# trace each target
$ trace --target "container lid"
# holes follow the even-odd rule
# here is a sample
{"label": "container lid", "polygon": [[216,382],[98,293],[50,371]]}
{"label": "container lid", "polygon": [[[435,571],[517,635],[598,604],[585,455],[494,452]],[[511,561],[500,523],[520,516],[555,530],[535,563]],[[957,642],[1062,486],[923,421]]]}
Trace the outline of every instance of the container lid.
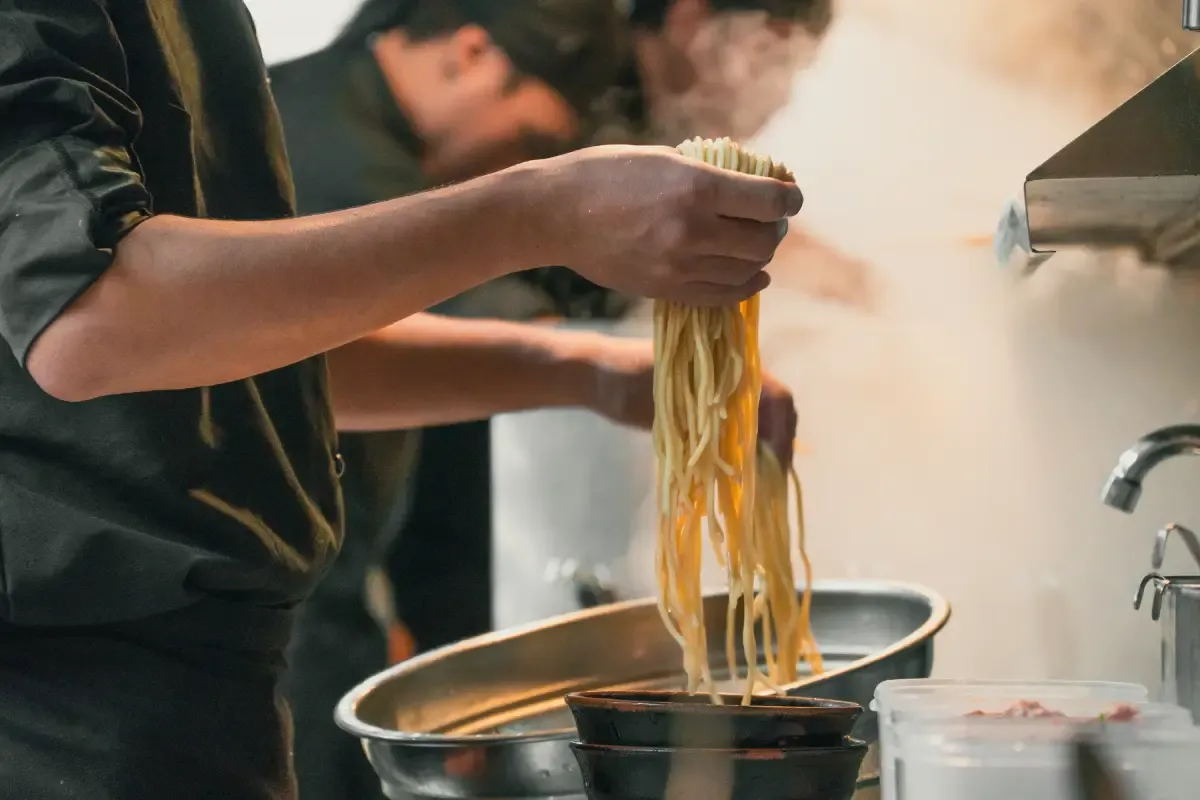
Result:
{"label": "container lid", "polygon": [[962,705],[980,704],[988,707],[1020,700],[1031,700],[1046,704],[1077,700],[1093,700],[1109,703],[1141,703],[1148,700],[1150,691],[1143,685],[1131,683],[1090,681],[967,680],[945,679],[907,679],[886,681],[877,686],[870,708],[885,715],[890,711],[924,705],[951,703]]}
{"label": "container lid", "polygon": [[[961,719],[976,720],[997,720],[1008,723],[1023,722],[1060,725],[1064,723],[1080,723],[1094,721],[1156,723],[1160,721],[1192,723],[1190,711],[1175,704],[1114,702],[1095,698],[1067,698],[1046,703],[1036,702],[1028,709],[1013,709],[1011,701],[999,699],[984,703],[951,701],[909,705],[892,709],[885,724],[896,725],[931,720]],[[1131,709],[1136,712],[1131,720],[1128,713]]]}

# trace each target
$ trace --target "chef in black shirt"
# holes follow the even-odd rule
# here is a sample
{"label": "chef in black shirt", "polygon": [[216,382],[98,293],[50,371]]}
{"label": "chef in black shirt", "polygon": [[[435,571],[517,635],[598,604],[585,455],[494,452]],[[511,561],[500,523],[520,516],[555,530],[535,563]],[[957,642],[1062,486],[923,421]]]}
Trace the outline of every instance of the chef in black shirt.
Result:
{"label": "chef in black shirt", "polygon": [[568,264],[586,278],[621,291],[703,304],[729,303],[762,289],[783,219],[797,212],[802,200],[794,185],[718,171],[654,148],[598,148],[532,163],[434,192],[298,220],[279,125],[250,18],[240,0],[0,0],[0,339],[0,688],[0,789],[6,797],[57,800],[294,798],[288,714],[277,684],[292,615],[342,539],[334,420],[388,427],[454,422],[517,407],[597,404],[593,379],[621,371],[621,363],[601,364],[585,344],[542,341],[540,349],[494,339],[490,357],[539,380],[504,382],[503,393],[453,347],[441,351],[450,377],[439,386],[402,381],[411,353],[363,337],[481,283],[539,264]]}

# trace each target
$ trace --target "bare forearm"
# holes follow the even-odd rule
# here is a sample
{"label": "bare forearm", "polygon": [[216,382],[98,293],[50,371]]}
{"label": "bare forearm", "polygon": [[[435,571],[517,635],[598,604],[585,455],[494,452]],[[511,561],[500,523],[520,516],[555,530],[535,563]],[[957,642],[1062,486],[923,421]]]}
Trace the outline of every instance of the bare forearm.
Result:
{"label": "bare forearm", "polygon": [[74,400],[112,394],[218,384],[265,372],[341,346],[495,276],[556,259],[538,225],[545,219],[531,203],[540,193],[527,187],[528,175],[518,169],[447,189],[349,211],[299,219],[264,222],[229,222],[158,216],[140,225],[123,240],[108,271],[47,328],[30,353],[29,370],[49,392]]}
{"label": "bare forearm", "polygon": [[420,313],[329,353],[333,403],[339,429],[360,431],[418,427],[484,419],[497,414],[534,408],[589,406],[596,392],[596,373],[590,358],[599,336],[509,322],[450,319]]}

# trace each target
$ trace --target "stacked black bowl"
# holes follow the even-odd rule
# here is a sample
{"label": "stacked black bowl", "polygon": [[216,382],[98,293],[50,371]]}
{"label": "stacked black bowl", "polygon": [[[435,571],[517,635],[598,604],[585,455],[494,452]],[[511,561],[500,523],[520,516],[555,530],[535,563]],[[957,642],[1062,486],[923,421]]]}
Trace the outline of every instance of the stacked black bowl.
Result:
{"label": "stacked black bowl", "polygon": [[862,709],[854,703],[793,697],[755,697],[750,705],[742,706],[740,696],[722,695],[723,704],[714,704],[708,696],[656,691],[607,691],[570,694],[566,701],[574,717],[579,737],[571,746],[579,764],[589,800],[851,800],[867,745],[848,736]]}

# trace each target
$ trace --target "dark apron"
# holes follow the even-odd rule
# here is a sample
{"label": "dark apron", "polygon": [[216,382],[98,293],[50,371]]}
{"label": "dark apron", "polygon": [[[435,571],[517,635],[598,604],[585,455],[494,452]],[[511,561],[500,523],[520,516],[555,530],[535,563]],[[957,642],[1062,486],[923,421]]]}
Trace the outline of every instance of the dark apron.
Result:
{"label": "dark apron", "polygon": [[291,616],[289,612],[207,601],[193,608],[130,624],[81,628],[29,628],[0,623],[0,799],[20,800],[296,800],[295,787],[290,772],[290,717],[278,685]]}

